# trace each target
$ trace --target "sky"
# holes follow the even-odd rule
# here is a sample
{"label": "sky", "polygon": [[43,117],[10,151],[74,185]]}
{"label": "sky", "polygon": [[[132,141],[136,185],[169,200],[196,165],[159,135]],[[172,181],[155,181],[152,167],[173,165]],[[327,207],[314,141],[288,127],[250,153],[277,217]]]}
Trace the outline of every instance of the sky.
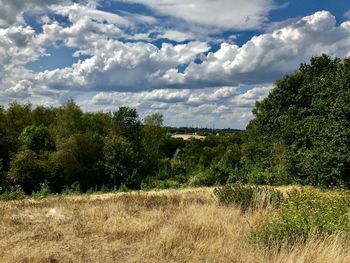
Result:
{"label": "sky", "polygon": [[350,55],[350,0],[160,0],[0,0],[0,105],[6,106],[13,101],[49,106],[60,106],[71,98],[86,111],[116,111],[121,105],[137,108],[141,118],[154,113],[162,113],[166,125],[179,126],[233,128],[244,129],[253,117],[251,112],[256,102],[267,96],[277,80],[287,74],[295,72],[301,63],[306,63],[313,57],[324,53],[334,57],[345,58]]}

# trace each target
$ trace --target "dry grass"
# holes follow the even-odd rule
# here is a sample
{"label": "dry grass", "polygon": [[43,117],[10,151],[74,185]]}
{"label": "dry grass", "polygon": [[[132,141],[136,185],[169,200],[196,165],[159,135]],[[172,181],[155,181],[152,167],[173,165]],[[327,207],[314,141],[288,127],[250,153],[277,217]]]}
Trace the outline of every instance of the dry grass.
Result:
{"label": "dry grass", "polygon": [[219,206],[212,197],[212,189],[180,190],[139,193],[114,194],[51,198],[40,200],[30,200],[6,202],[0,202],[0,262],[350,262],[350,246],[339,237],[331,237],[325,240],[312,240],[291,248],[285,247],[278,250],[266,250],[249,243],[246,238],[251,228],[258,224],[269,213],[267,209],[242,216],[238,208]]}

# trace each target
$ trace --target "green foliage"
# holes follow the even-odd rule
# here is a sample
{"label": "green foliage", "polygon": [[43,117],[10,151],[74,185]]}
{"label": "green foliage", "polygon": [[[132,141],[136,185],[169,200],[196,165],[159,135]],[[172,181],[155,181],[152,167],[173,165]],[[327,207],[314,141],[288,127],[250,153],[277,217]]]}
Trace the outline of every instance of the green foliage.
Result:
{"label": "green foliage", "polygon": [[237,184],[235,185],[228,185],[214,189],[214,194],[220,203],[226,205],[234,204],[239,206],[243,212],[250,210],[254,210],[259,208],[263,208],[269,206],[275,207],[279,207],[284,198],[281,192],[272,187],[263,186],[243,185]]}
{"label": "green foliage", "polygon": [[171,179],[167,179],[161,180],[152,178],[148,178],[148,179],[142,182],[141,185],[141,189],[143,190],[162,189],[176,189],[180,188],[184,186],[184,184],[180,184],[182,183],[175,179],[177,178]]}
{"label": "green foliage", "polygon": [[134,147],[138,147],[140,146],[142,134],[141,133],[141,122],[140,122],[138,114],[136,110],[128,107],[120,107],[117,111],[113,113],[112,121],[113,123],[113,128],[116,134],[117,134],[122,137],[127,139],[130,143],[132,143]]}
{"label": "green foliage", "polygon": [[[289,75],[278,81],[267,98],[260,102],[257,102],[254,111],[256,118],[248,125],[246,134],[247,138],[242,148],[243,152],[242,164],[247,171],[252,171],[256,174],[272,174],[272,183],[288,183],[292,181],[307,184],[322,186],[350,186],[350,162],[349,158],[350,148],[350,60],[331,59],[327,55],[311,59],[310,64],[303,64],[296,73]],[[271,181],[265,181],[262,183],[271,183]]]}
{"label": "green foliage", "polygon": [[204,171],[200,171],[194,172],[194,175],[190,177],[189,182],[188,184],[193,187],[208,186],[218,185],[221,184],[221,179],[219,175],[218,177],[218,174],[210,172],[211,171],[202,170]]}
{"label": "green foliage", "polygon": [[[10,186],[10,188],[6,190],[2,193],[0,195],[0,200],[6,201],[15,200],[21,200],[25,198],[25,194],[23,190],[22,190],[20,186],[16,185],[14,186]],[[1,189],[0,187],[0,191],[1,193]]]}
{"label": "green foliage", "polygon": [[103,151],[103,155],[104,157],[101,163],[104,170],[104,173],[107,178],[109,184],[116,186],[118,188],[122,184],[129,186],[139,187],[141,180],[138,169],[139,167],[139,162],[133,148],[132,144],[127,140],[121,137],[117,136],[113,136],[106,139]]}
{"label": "green foliage", "polygon": [[338,195],[322,193],[316,190],[304,190],[298,191],[296,190],[288,194],[288,198],[284,199],[276,216],[272,218],[253,231],[251,239],[256,242],[261,242],[266,245],[291,244],[305,240],[313,236],[326,236],[334,234],[340,234],[350,237],[350,200],[348,194]]}
{"label": "green foliage", "polygon": [[45,153],[40,155],[31,150],[21,150],[14,155],[11,161],[11,168],[7,175],[10,182],[14,185],[19,185],[25,192],[29,194],[33,191],[37,191],[41,182],[44,182],[48,175],[48,164],[46,160],[47,155]]}
{"label": "green foliage", "polygon": [[99,177],[97,172],[99,159],[102,154],[103,146],[103,142],[100,136],[94,134],[86,133],[83,134],[79,133],[71,136],[67,139],[61,142],[58,146],[58,151],[50,155],[50,165],[52,180],[55,183],[51,185],[56,187],[55,191],[59,191],[64,185],[70,185],[78,181],[83,192],[93,186],[100,184]]}
{"label": "green foliage", "polygon": [[39,151],[53,151],[55,148],[55,143],[52,136],[51,135],[48,128],[42,125],[38,126],[32,125],[31,126],[27,126],[23,131],[19,137],[19,139],[24,149],[29,149],[37,153],[39,153]]}
{"label": "green foliage", "polygon": [[164,162],[163,161],[165,157],[161,149],[162,144],[166,137],[165,129],[162,127],[163,119],[162,115],[158,114],[154,114],[152,115],[146,116],[144,120],[144,124],[142,128],[142,142],[143,156],[145,167],[145,172],[150,176],[156,174],[159,170],[163,168],[162,166]]}
{"label": "green foliage", "polygon": [[125,184],[121,184],[118,190],[120,192],[128,192],[129,190],[129,189]]}
{"label": "green foliage", "polygon": [[61,193],[66,195],[75,194],[81,194],[81,188],[80,183],[76,181],[76,182],[73,183],[70,187],[66,185],[63,188]]}
{"label": "green foliage", "polygon": [[51,194],[51,190],[48,182],[46,181],[42,183],[40,183],[40,190],[36,192],[32,192],[32,196],[35,197],[46,197]]}

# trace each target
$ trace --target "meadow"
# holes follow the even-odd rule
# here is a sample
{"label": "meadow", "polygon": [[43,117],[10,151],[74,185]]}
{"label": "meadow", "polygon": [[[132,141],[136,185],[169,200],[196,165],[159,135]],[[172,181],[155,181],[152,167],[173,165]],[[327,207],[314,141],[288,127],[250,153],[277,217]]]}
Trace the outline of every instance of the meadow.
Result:
{"label": "meadow", "polygon": [[[284,205],[277,209],[272,202],[242,210],[242,206],[231,202],[224,203],[214,188],[190,188],[179,190],[171,190],[83,195],[65,195],[0,202],[0,262],[206,262],[350,262],[350,243],[347,237],[340,232],[328,233],[326,235],[312,234],[303,239],[296,239],[292,244],[285,239],[279,240],[278,244],[268,246],[263,242],[257,242],[252,233],[258,236],[261,227],[270,223],[276,216],[276,211],[291,208]],[[324,193],[315,190],[315,195],[340,196],[343,193],[333,192]],[[292,191],[294,187],[281,187],[277,190],[285,194]],[[342,213],[347,215],[349,210]],[[322,210],[322,206],[317,205]]]}

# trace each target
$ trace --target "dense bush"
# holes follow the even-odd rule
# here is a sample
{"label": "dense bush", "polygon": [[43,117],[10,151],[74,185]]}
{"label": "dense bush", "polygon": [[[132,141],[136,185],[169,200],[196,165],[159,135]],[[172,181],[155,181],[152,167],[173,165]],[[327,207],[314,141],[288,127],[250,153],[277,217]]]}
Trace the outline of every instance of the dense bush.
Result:
{"label": "dense bush", "polygon": [[218,200],[222,204],[229,205],[231,204],[238,205],[241,209],[244,212],[248,210],[253,210],[270,206],[275,207],[279,207],[284,197],[282,193],[278,190],[272,187],[263,186],[245,185],[235,184],[237,185],[228,185],[214,189],[214,194]]}
{"label": "dense bush", "polygon": [[302,241],[315,236],[321,237],[333,234],[338,234],[350,236],[350,200],[348,194],[340,195],[322,193],[316,190],[295,190],[290,193],[286,199],[282,200],[281,205],[277,214],[266,222],[265,222],[254,231],[251,236],[252,240],[268,245],[272,245],[291,244]]}

